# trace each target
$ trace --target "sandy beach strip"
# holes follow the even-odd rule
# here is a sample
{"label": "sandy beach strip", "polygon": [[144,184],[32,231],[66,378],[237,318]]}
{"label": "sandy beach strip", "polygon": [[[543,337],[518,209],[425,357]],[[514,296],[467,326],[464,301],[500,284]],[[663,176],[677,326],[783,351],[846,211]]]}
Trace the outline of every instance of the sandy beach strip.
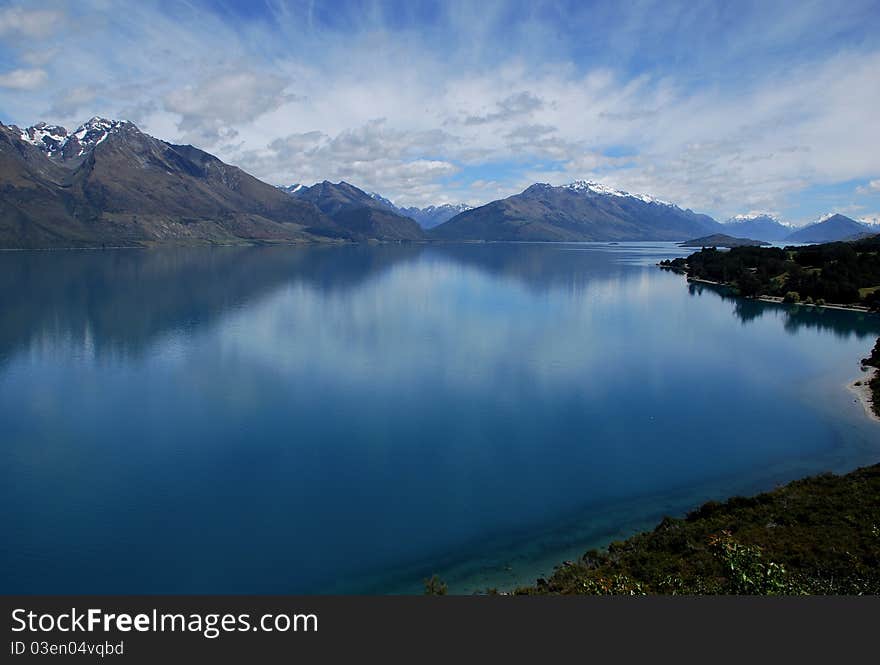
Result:
{"label": "sandy beach strip", "polygon": [[867,416],[876,422],[880,422],[880,417],[874,412],[872,404],[872,394],[869,382],[877,375],[878,369],[873,367],[866,366],[863,374],[857,379],[848,384],[848,388],[856,397],[860,402]]}

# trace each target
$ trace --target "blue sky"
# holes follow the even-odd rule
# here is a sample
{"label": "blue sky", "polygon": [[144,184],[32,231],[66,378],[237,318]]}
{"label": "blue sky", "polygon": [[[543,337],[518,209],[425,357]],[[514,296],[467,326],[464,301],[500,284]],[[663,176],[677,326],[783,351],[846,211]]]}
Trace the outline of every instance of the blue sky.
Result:
{"label": "blue sky", "polygon": [[465,201],[473,205],[518,192],[532,183],[592,179],[629,191],[644,192],[724,219],[735,214],[766,210],[800,224],[831,211],[880,222],[880,2],[673,2],[274,2],[210,1],[129,3],[106,0],[0,2],[0,120],[25,126],[43,120],[73,127],[95,114],[129,119],[159,139],[196,144],[274,184],[343,179],[407,205]]}

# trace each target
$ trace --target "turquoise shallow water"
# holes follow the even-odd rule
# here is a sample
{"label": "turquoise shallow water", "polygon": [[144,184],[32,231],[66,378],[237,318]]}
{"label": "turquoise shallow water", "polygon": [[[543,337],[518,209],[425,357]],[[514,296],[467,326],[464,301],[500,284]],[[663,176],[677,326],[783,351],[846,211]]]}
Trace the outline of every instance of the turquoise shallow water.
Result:
{"label": "turquoise shallow water", "polygon": [[667,243],[240,248],[85,252],[12,252],[0,254],[0,422],[2,426],[0,592],[299,593],[419,591],[422,578],[438,571],[457,592],[515,583],[544,573],[558,561],[713,498],[757,490],[820,470],[844,471],[880,459],[880,432],[845,388],[880,332],[878,317],[739,301],[654,267],[657,261],[683,252]]}

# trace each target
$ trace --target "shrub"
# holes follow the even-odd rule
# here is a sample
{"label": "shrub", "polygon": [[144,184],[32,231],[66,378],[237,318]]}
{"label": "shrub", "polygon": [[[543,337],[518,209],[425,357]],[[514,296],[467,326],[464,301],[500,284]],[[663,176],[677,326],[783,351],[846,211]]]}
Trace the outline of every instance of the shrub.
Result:
{"label": "shrub", "polygon": [[441,580],[435,573],[431,577],[424,580],[424,595],[429,595],[440,596],[447,595],[448,588],[446,583]]}
{"label": "shrub", "polygon": [[710,536],[709,546],[723,561],[727,575],[727,583],[722,592],[744,595],[776,595],[788,593],[792,590],[784,567],[774,562],[765,562],[762,558],[762,549],[756,546],[743,545],[734,540],[730,532],[725,530],[718,535]]}

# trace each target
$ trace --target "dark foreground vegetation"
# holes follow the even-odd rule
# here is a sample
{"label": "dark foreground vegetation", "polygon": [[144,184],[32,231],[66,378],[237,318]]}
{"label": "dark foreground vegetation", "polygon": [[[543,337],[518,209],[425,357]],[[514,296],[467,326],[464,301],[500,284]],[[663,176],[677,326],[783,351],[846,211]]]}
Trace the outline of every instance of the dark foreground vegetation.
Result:
{"label": "dark foreground vegetation", "polygon": [[612,543],[605,551],[590,550],[579,561],[563,564],[547,579],[515,591],[519,594],[728,594],[767,595],[828,594],[880,594],[880,465],[873,465],[842,476],[826,474],[792,482],[776,490],[748,498],[736,497],[722,503],[710,501],[681,519],[665,518],[653,531],[638,534],[624,541]]}
{"label": "dark foreground vegetation", "polygon": [[[874,413],[880,418],[880,371],[878,371],[868,383],[871,390],[871,406]],[[879,337],[872,350],[870,355],[862,360],[862,365],[875,368],[880,370],[880,339]]]}
{"label": "dark foreground vegetation", "polygon": [[685,271],[689,277],[730,285],[743,297],[769,296],[780,297],[790,302],[856,304],[880,311],[880,236],[873,236],[858,241],[830,243],[800,247],[772,248],[750,247],[736,247],[727,252],[708,247],[685,258],[662,261],[661,266]]}

